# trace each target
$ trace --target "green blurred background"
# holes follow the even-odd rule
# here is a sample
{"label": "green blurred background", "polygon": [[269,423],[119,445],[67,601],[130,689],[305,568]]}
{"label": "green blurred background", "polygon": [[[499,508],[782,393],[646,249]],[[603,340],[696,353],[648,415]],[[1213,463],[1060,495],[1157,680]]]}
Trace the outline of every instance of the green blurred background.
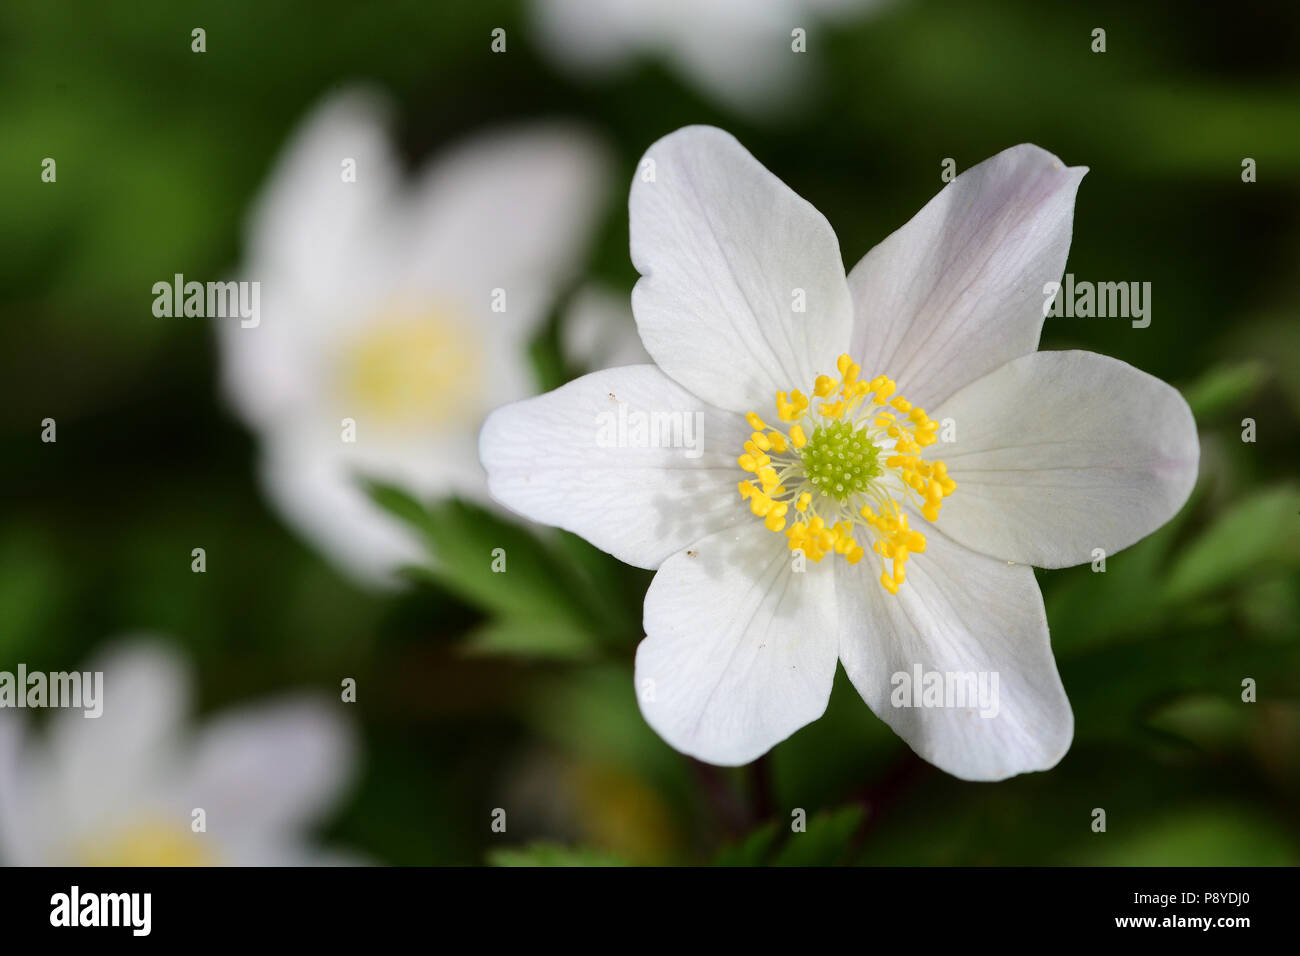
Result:
{"label": "green blurred background", "polygon": [[[352,797],[323,836],[383,863],[613,862],[1294,864],[1300,855],[1300,494],[1294,482],[1300,412],[1300,6],[1097,3],[1088,11],[1023,1],[898,2],[808,35],[822,77],[802,106],[779,117],[729,112],[651,55],[602,80],[577,80],[536,52],[522,3],[55,2],[13,0],[0,8],[0,362],[4,519],[0,529],[0,667],[72,668],[109,636],[146,630],[176,640],[198,664],[203,711],[295,686],[336,694],[341,676],[357,677],[366,766]],[[964,784],[923,764],[868,710],[840,673],[827,715],[743,771],[706,769],[669,749],[639,718],[630,676],[646,576],[569,537],[487,529],[461,506],[434,503],[414,516],[439,547],[491,547],[508,535],[515,588],[490,588],[471,570],[418,576],[396,596],[356,590],[286,529],[262,499],[254,477],[255,443],[217,399],[215,342],[206,323],[154,318],[151,284],[176,272],[216,278],[239,259],[242,218],[285,138],[321,93],[349,79],[374,80],[398,100],[400,145],[412,165],[469,132],[536,116],[579,119],[607,140],[619,164],[586,274],[630,291],[625,192],[638,156],[657,136],[694,121],[722,125],[831,220],[849,266],[935,193],[945,156],[961,169],[1025,140],[1092,169],[1080,188],[1069,269],[1080,279],[1151,281],[1154,320],[1143,330],[1117,319],[1048,319],[1043,347],[1096,349],[1179,386],[1197,413],[1204,448],[1201,482],[1178,519],[1093,574],[1087,566],[1038,574],[1077,731],[1072,749],[1056,769],[997,784]],[[811,817],[810,839],[784,841],[793,807]],[[506,27],[510,52],[490,55],[489,32]],[[58,157],[58,185],[40,182],[42,157]],[[508,834],[490,832],[492,808],[510,808]],[[208,573],[190,573],[190,549],[207,547]],[[57,418],[59,443],[40,443],[40,421]],[[543,636],[517,624],[529,616],[556,621]],[[192,27],[207,29],[207,54],[190,53]],[[1258,703],[1240,702],[1242,678],[1258,681]],[[1107,809],[1108,833],[1090,831],[1092,808]],[[1107,53],[1090,52],[1092,28],[1107,29]],[[1242,183],[1243,158],[1257,160],[1258,182]],[[1258,442],[1240,441],[1244,417],[1257,421]]]}

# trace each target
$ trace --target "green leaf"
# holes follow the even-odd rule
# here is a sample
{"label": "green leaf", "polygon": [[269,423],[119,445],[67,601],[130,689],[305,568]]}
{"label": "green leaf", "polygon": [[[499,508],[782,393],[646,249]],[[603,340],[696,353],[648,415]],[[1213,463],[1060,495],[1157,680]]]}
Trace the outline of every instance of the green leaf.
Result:
{"label": "green leaf", "polygon": [[857,804],[832,811],[819,813],[809,820],[806,833],[793,832],[772,860],[772,866],[808,866],[831,865],[843,859],[849,848],[849,842],[865,818],[865,809]]}
{"label": "green leaf", "polygon": [[570,622],[540,618],[503,618],[491,620],[470,634],[463,648],[465,653],[473,655],[504,655],[563,660],[584,660],[593,657],[594,642],[589,631],[575,626]]}
{"label": "green leaf", "polygon": [[436,559],[432,570],[435,576],[480,605],[508,617],[564,617],[576,627],[591,629],[596,623],[583,599],[588,592],[573,563],[529,531],[466,503],[452,500],[435,504],[429,511],[428,531]]}
{"label": "green leaf", "polygon": [[775,844],[778,836],[776,821],[770,821],[754,830],[741,840],[725,847],[717,853],[712,862],[712,866],[727,867],[760,866],[767,859]]}
{"label": "green leaf", "polygon": [[420,533],[430,548],[431,560],[427,566],[406,569],[412,577],[430,579],[500,619],[475,639],[476,650],[501,650],[516,654],[527,653],[530,624],[539,656],[556,656],[557,649],[572,657],[583,645],[590,650],[618,630],[594,603],[595,593],[580,566],[561,548],[500,517],[474,505],[453,499],[425,506],[402,489],[379,482],[365,482],[365,487],[376,504]]}
{"label": "green leaf", "polygon": [[1108,832],[1098,835],[1078,861],[1088,865],[1148,866],[1295,866],[1300,860],[1287,829],[1276,820],[1252,808],[1216,805],[1188,809],[1165,815],[1126,821],[1114,814],[1108,821]]}
{"label": "green leaf", "polygon": [[1179,696],[1155,710],[1148,720],[1148,727],[1199,749],[1222,752],[1238,746],[1248,731],[1254,714],[1249,705],[1243,704],[1237,692],[1240,688],[1235,686],[1220,694],[1196,693]]}
{"label": "green leaf", "polygon": [[389,484],[373,481],[363,481],[363,485],[374,503],[403,522],[411,525],[425,536],[430,532],[428,511],[419,501],[402,489]]}
{"label": "green leaf", "polygon": [[687,763],[648,726],[638,705],[631,660],[624,663],[599,662],[554,673],[543,680],[527,706],[527,718],[541,737],[552,745],[590,761],[619,766],[655,782],[663,795],[693,793]]}
{"label": "green leaf", "polygon": [[1241,639],[1241,634],[1216,622],[1198,628],[1182,621],[1180,627],[1160,636],[1103,646],[1059,661],[1062,679],[1069,692],[1075,715],[1075,744],[1131,744],[1136,741],[1135,728],[1150,728],[1150,718],[1171,701],[1194,692],[1215,695],[1239,694],[1241,677],[1269,675],[1272,694],[1295,695],[1295,675],[1300,674],[1300,645]]}
{"label": "green leaf", "polygon": [[1225,511],[1213,525],[1186,549],[1174,564],[1164,589],[1165,599],[1181,601],[1196,597],[1243,578],[1252,571],[1270,562],[1296,563],[1300,558],[1297,543],[1300,539],[1300,491],[1290,485],[1259,492]]}
{"label": "green leaf", "polygon": [[1184,395],[1195,417],[1199,420],[1207,418],[1241,405],[1253,397],[1268,379],[1269,373],[1263,362],[1251,360],[1229,365],[1222,365],[1209,370],[1184,391]]}
{"label": "green leaf", "polygon": [[1236,596],[1241,616],[1258,636],[1276,640],[1292,640],[1300,638],[1300,575],[1293,570],[1280,569],[1274,574],[1262,574],[1241,586]]}
{"label": "green leaf", "polygon": [[537,842],[522,847],[493,850],[486,855],[490,865],[505,867],[618,867],[631,865],[611,853],[591,848],[569,847],[553,843]]}
{"label": "green leaf", "polygon": [[[770,821],[758,827],[738,842],[728,845],[718,852],[712,862],[713,866],[727,867],[771,865],[776,866],[815,866],[832,865],[845,859],[851,841],[865,817],[865,809],[857,804],[822,812],[809,819],[805,832],[785,832],[786,824],[779,820]],[[783,834],[785,838],[783,844],[780,839]]]}

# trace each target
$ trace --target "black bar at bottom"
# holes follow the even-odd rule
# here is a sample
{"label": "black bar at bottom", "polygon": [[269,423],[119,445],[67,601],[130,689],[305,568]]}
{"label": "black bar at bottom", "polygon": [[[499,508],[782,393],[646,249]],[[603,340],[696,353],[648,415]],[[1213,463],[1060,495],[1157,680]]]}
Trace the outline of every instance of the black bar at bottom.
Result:
{"label": "black bar at bottom", "polygon": [[203,869],[193,870],[44,868],[0,870],[0,917],[7,942],[75,936],[85,944],[104,939],[224,942],[252,941],[337,944],[347,940],[382,941],[480,939],[496,943],[513,931],[534,942],[556,937],[620,946],[629,932],[653,938],[682,925],[698,943],[701,931],[734,941],[802,923],[806,940],[834,930],[867,943],[879,934],[912,939],[919,945],[951,941],[1124,938],[1185,940],[1197,936],[1230,945],[1260,931],[1278,933],[1294,923],[1295,870],[1239,868],[943,868],[778,870],[644,869],[538,871],[502,869]]}

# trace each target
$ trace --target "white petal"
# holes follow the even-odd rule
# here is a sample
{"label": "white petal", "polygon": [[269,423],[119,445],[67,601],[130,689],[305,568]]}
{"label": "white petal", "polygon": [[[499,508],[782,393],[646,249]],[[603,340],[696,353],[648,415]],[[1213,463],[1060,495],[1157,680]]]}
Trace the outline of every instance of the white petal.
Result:
{"label": "white petal", "polygon": [[[367,461],[354,445],[344,446],[332,425],[319,427],[282,428],[266,433],[259,471],[264,493],[286,522],[330,559],[339,570],[363,586],[384,589],[397,585],[396,571],[404,566],[423,563],[428,551],[412,530],[374,504],[362,488],[363,477],[403,484],[401,480],[408,472],[393,466],[403,461],[401,454],[390,455],[384,468],[377,452]],[[462,458],[448,456],[445,461],[472,466],[472,446],[465,447]],[[358,442],[368,440],[363,431]],[[426,451],[435,448],[430,439]],[[320,434],[329,429],[331,437]],[[412,445],[411,452],[423,450]],[[447,492],[455,490],[449,483]]]}
{"label": "white petal", "polygon": [[1195,421],[1186,402],[1173,387],[1117,359],[1082,351],[1040,352],[1017,360],[970,385],[942,405],[935,418],[953,420],[956,442],[933,446],[934,456],[945,460],[958,490],[944,502],[938,524],[943,531],[970,548],[1004,559],[1052,569],[1093,560],[1093,548],[1112,554],[1148,535],[1179,511],[1196,481],[1199,450]]}
{"label": "white petal", "polygon": [[837,241],[827,219],[759,163],[731,135],[711,127],[695,126],[678,130],[650,146],[635,174],[629,202],[632,263],[642,275],[633,291],[632,306],[645,347],[667,374],[708,402],[732,411],[768,411],[776,391],[798,388],[807,393],[817,374],[830,371],[850,340],[851,304]]}
{"label": "white petal", "polygon": [[191,680],[187,662],[170,645],[150,639],[138,638],[111,647],[83,668],[92,673],[102,672],[102,715],[96,719],[83,716],[83,710],[62,710],[56,713],[50,727],[49,750],[53,772],[64,795],[79,795],[85,805],[84,794],[94,793],[101,809],[146,797],[152,784],[167,772],[167,764],[182,734],[191,704]]}
{"label": "white petal", "polygon": [[24,750],[27,736],[25,722],[20,714],[10,711],[0,712],[0,866],[30,865],[33,858],[32,846],[36,835],[32,831],[27,809],[23,779],[26,771]]}
{"label": "white petal", "polygon": [[[539,300],[574,271],[606,199],[608,159],[602,145],[580,127],[538,124],[497,130],[472,137],[438,155],[414,185],[411,196],[392,212],[401,222],[406,237],[405,270],[412,284],[434,290],[457,290],[470,303],[482,306],[485,321],[509,322],[525,299]],[[499,287],[507,292],[505,312],[491,312],[492,292]]]}
{"label": "white petal", "polygon": [[253,262],[239,275],[261,282],[258,325],[245,328],[238,318],[215,319],[214,330],[221,353],[221,374],[223,393],[235,412],[252,428],[273,426],[303,409],[320,403],[338,374],[331,364],[339,349],[335,343],[348,334],[348,327],[358,314],[370,315],[369,300],[342,293],[337,282],[310,288],[263,263]]}
{"label": "white petal", "polygon": [[[714,531],[753,518],[736,491],[740,473],[735,462],[751,432],[742,417],[707,406],[650,364],[613,369],[587,375],[540,397],[506,406],[490,415],[480,436],[480,456],[487,471],[490,494],[499,502],[529,519],[573,531],[626,563],[653,569],[674,552]],[[642,441],[634,425],[651,415],[668,424],[668,429],[641,429]],[[653,434],[661,447],[647,447]]]}
{"label": "white petal", "polygon": [[[336,269],[349,266],[362,238],[372,230],[397,192],[401,173],[386,134],[392,109],[386,97],[372,88],[354,87],[332,92],[321,100],[295,131],[272,171],[248,220],[247,255],[260,269],[284,275],[295,284],[310,288],[320,282],[328,286],[337,285]],[[344,180],[345,160],[355,162],[355,181]],[[260,275],[240,277],[260,279]]]}
{"label": "white petal", "polygon": [[400,296],[458,316],[465,347],[476,354],[481,381],[491,383],[491,402],[483,395],[467,396],[457,403],[469,411],[465,425],[476,435],[488,408],[537,394],[527,347],[560,289],[573,282],[602,209],[606,208],[609,160],[603,145],[581,127],[559,124],[533,124],[478,134],[440,154],[420,177],[407,200],[393,210],[394,229],[402,238]]}
{"label": "white petal", "polygon": [[299,834],[270,834],[256,833],[222,843],[219,848],[222,862],[227,865],[243,867],[331,867],[376,865],[375,861],[354,852],[314,846],[302,840]]}
{"label": "white petal", "polygon": [[816,20],[838,18],[875,4],[874,0],[709,0],[703,2],[624,0],[536,0],[528,5],[533,15],[533,39],[553,58],[589,72],[608,71],[641,53],[677,62],[685,78],[729,107],[752,112],[755,119],[770,120],[773,111],[796,103],[817,66],[815,57],[790,55],[791,31],[795,25],[812,29],[817,43]]}
{"label": "white petal", "polygon": [[[811,12],[793,9],[794,4],[775,2],[755,3],[741,0],[719,3],[693,4],[691,16],[681,16],[670,10],[666,19],[665,51],[686,78],[724,105],[768,121],[784,115],[804,97],[816,72],[815,58],[790,54],[792,27],[809,27],[814,16]],[[702,7],[708,7],[708,17],[701,17]]]}
{"label": "white petal", "polygon": [[194,760],[182,791],[207,812],[209,833],[220,841],[241,839],[251,833],[279,837],[303,830],[330,809],[355,772],[356,743],[352,729],[339,712],[344,705],[308,698],[293,698],[241,709],[213,719],[204,729],[194,747]]}
{"label": "white petal", "polygon": [[[327,387],[340,338],[350,337],[358,325],[371,318],[397,294],[397,257],[405,238],[395,223],[403,177],[387,136],[391,107],[381,92],[365,87],[350,87],[327,95],[300,124],[277,160],[248,216],[244,259],[232,279],[260,283],[258,325],[246,328],[240,318],[215,318],[215,332],[223,353],[222,374],[224,391],[237,412],[255,427],[271,423],[318,399]],[[344,179],[346,161],[354,164],[355,178]]]}
{"label": "white petal", "polygon": [[25,865],[65,862],[76,857],[84,841],[137,819],[165,812],[166,794],[190,702],[190,679],[185,661],[170,646],[147,638],[114,645],[80,668],[83,674],[102,672],[100,718],[84,717],[82,709],[61,710],[53,714],[43,742],[32,740],[23,755],[21,776],[7,796],[22,835],[12,848]]}
{"label": "white petal", "polygon": [[[936,533],[929,533],[926,551],[908,560],[906,580],[895,596],[887,593],[878,582],[878,564],[870,554],[856,567],[837,561],[841,627],[840,657],[850,679],[874,713],[887,723],[919,755],[951,775],[970,780],[994,780],[1054,766],[1068,748],[1073,734],[1073,717],[1053,659],[1042,600],[1031,567],[1008,564],[968,550]],[[988,717],[978,705],[959,707],[894,706],[896,674],[914,675],[918,664],[924,673],[985,675]]]}
{"label": "white petal", "polygon": [[1044,315],[1044,284],[1060,281],[1070,244],[1075,194],[1086,167],[1065,167],[1057,157],[1031,144],[1012,147],[960,174],[905,225],[870,251],[855,267],[849,277],[856,312],[852,352],[861,362],[864,375],[888,374],[911,402],[929,409],[965,385],[1008,361],[1036,350]]}
{"label": "white petal", "polygon": [[534,39],[547,54],[560,61],[588,71],[606,71],[637,52],[655,46],[662,38],[664,9],[662,5],[634,2],[593,3],[588,0],[536,0],[528,5]]}
{"label": "white petal", "polygon": [[567,309],[561,331],[562,353],[566,359],[588,369],[596,369],[650,363],[651,359],[641,343],[632,314],[628,295],[619,295],[602,285],[588,284],[575,294]]}
{"label": "white petal", "polygon": [[794,573],[784,536],[767,530],[757,518],[741,526],[710,536],[665,561],[647,591],[644,622],[647,635],[636,653],[635,680],[640,707],[648,723],[676,750],[718,765],[738,765],[750,762],[823,713],[829,700],[837,658],[837,623],[834,580],[829,568],[809,564],[805,573]]}
{"label": "white petal", "polygon": [[466,426],[476,434],[488,409],[537,393],[527,347],[559,290],[573,280],[601,211],[607,203],[608,158],[602,145],[582,128],[558,124],[538,124],[503,129],[477,135],[441,153],[421,175],[408,200],[393,212],[394,228],[402,237],[401,295],[459,317],[464,346],[476,355],[481,381],[491,383],[490,395],[467,396],[458,403],[467,409]]}

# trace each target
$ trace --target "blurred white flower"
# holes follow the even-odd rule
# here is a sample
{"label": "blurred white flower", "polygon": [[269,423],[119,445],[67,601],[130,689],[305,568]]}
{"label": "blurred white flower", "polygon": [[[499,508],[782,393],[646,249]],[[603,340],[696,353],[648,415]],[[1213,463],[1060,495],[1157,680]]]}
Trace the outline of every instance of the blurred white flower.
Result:
{"label": "blurred white flower", "polygon": [[362,583],[391,584],[393,570],[426,557],[414,534],[372,504],[358,484],[359,476],[392,482],[421,497],[459,496],[487,500],[475,449],[477,427],[488,410],[504,400],[536,393],[526,344],[580,257],[601,203],[607,173],[603,153],[587,135],[563,125],[533,126],[480,135],[443,153],[408,183],[388,142],[386,101],[373,92],[352,88],[330,96],[307,118],[284,152],[251,215],[240,279],[262,282],[260,325],[219,322],[223,383],[229,401],[261,438],[263,488],[285,519]]}
{"label": "blurred white flower", "polygon": [[816,62],[815,53],[794,53],[792,31],[802,28],[813,45],[817,42],[816,27],[822,23],[848,17],[882,4],[880,0],[575,0],[534,0],[532,8],[535,32],[541,46],[557,60],[588,72],[607,72],[623,62],[644,54],[660,54],[719,101],[747,112],[767,111],[793,102]]}
{"label": "blurred white flower", "polygon": [[[197,734],[186,731],[191,702],[191,678],[181,657],[158,642],[136,641],[115,647],[84,669],[103,672],[103,715],[87,719],[79,709],[53,712],[39,739],[29,734],[23,711],[0,710],[0,861],[10,865],[309,865],[345,861],[307,843],[307,830],[331,810],[354,775],[356,745],[350,724],[325,699],[295,695],[213,716]],[[194,832],[197,809],[202,809],[205,832]]]}
{"label": "blurred white flower", "polygon": [[617,293],[605,286],[590,282],[577,291],[567,305],[562,326],[561,349],[566,356],[587,370],[642,364],[651,361],[637,333],[628,295]]}
{"label": "blurred white flower", "polygon": [[[648,723],[676,749],[719,765],[746,764],[824,712],[839,662],[869,707],[925,759],[963,779],[994,780],[1055,765],[1071,743],[1074,720],[1052,654],[1043,603],[1031,565],[1056,569],[1128,547],[1169,520],[1185,502],[1196,480],[1199,446],[1192,412],[1175,388],[1116,359],[1083,351],[1037,352],[1047,284],[1060,280],[1070,243],[1076,189],[1085,172],[1030,144],[1012,147],[962,173],[846,275],[836,237],[828,221],[722,130],[697,126],[675,131],[649,148],[654,178],[636,176],[629,201],[631,257],[641,276],[631,295],[635,319],[654,364],[606,370],[492,413],[479,444],[494,497],[524,516],[571,530],[627,563],[658,571],[649,587],[635,669],[639,704]],[[895,677],[917,673],[998,678],[1001,699],[986,711],[897,699]],[[601,441],[598,423],[617,407],[671,422],[696,420],[694,457],[656,431],[654,440]],[[924,457],[943,440],[943,461]]]}

